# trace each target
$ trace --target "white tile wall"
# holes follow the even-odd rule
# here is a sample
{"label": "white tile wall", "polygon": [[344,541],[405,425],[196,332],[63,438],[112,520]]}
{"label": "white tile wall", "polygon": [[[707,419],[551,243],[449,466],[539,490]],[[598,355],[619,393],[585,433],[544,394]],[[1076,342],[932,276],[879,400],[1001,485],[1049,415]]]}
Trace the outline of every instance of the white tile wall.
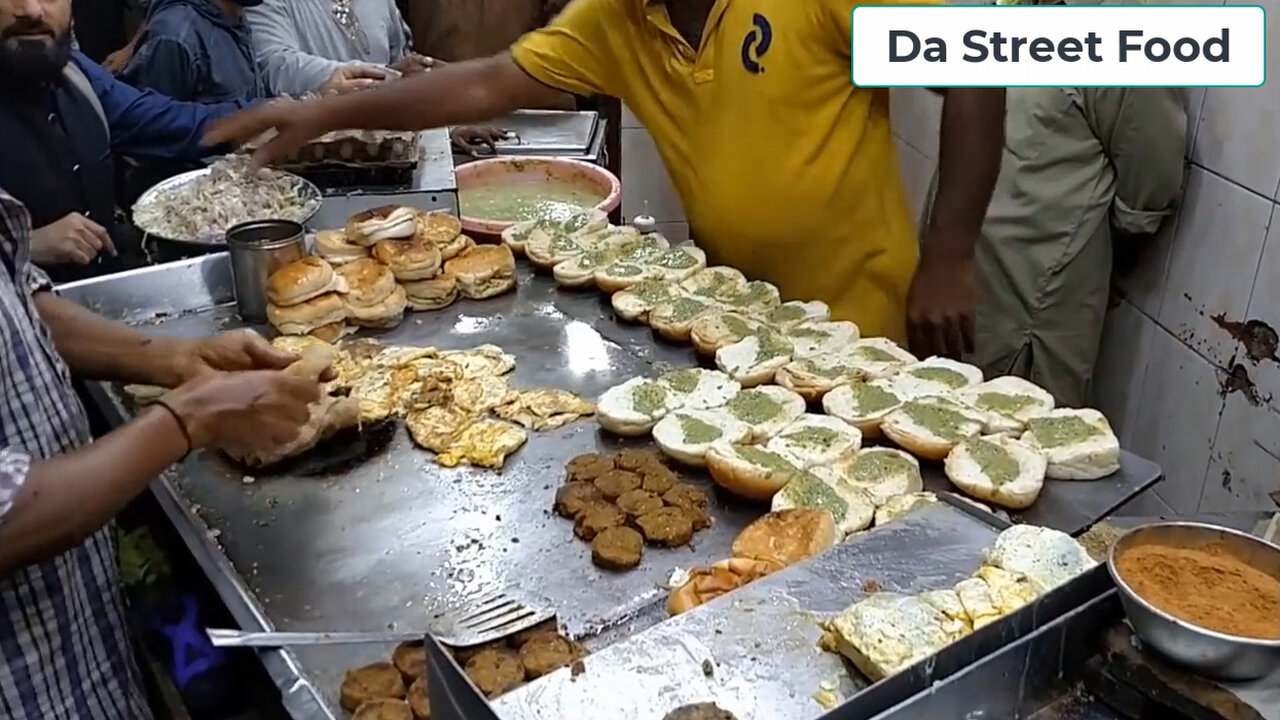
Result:
{"label": "white tile wall", "polygon": [[1213,453],[1209,464],[1199,508],[1201,512],[1253,511],[1273,505],[1268,493],[1280,491],[1280,415],[1266,404],[1256,405],[1241,393],[1233,393],[1227,397]]}
{"label": "white tile wall", "polygon": [[651,137],[643,127],[625,127],[625,121],[621,134],[622,172],[624,178],[622,207],[624,216],[628,219],[646,211],[659,222],[685,222],[686,218],[681,201],[672,184]]}

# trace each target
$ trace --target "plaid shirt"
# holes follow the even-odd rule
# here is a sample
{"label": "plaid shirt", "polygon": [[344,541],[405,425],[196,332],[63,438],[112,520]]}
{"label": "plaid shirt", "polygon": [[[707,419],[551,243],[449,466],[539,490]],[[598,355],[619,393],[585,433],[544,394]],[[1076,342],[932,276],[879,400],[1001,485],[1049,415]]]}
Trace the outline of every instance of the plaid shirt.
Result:
{"label": "plaid shirt", "polygon": [[[24,567],[0,577],[0,717],[11,720],[140,720],[151,717],[126,629],[113,528],[109,526],[94,533],[84,543],[54,558]],[[68,368],[58,354],[33,302],[33,293],[52,287],[42,272],[29,263],[30,218],[26,208],[0,188],[0,524],[10,514],[33,461],[48,458],[88,444],[91,440],[87,418],[71,383]]]}

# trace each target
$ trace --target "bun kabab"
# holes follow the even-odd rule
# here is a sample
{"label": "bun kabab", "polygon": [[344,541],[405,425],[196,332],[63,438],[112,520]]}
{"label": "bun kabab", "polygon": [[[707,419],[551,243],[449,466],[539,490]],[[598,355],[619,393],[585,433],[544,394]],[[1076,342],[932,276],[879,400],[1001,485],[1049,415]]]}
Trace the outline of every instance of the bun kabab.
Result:
{"label": "bun kabab", "polygon": [[354,214],[349,219],[345,228],[346,237],[355,243],[370,248],[383,240],[410,240],[418,233],[418,223],[419,213],[415,209],[403,206],[385,205]]}

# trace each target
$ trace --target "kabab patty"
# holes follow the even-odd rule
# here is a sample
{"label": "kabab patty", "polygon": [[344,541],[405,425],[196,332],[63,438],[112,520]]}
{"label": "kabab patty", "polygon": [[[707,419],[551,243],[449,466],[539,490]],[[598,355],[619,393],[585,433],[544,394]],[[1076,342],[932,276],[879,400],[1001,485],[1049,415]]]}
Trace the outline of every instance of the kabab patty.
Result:
{"label": "kabab patty", "polygon": [[572,519],[590,505],[603,503],[605,499],[603,493],[590,482],[582,481],[571,481],[557,490],[554,507],[556,513],[568,519]]}
{"label": "kabab patty", "polygon": [[429,720],[430,716],[430,703],[427,693],[426,682],[426,678],[420,678],[411,685],[408,691],[407,700],[414,716],[415,720]]}
{"label": "kabab patty", "polygon": [[525,679],[532,680],[541,677],[571,664],[580,657],[579,648],[572,642],[556,634],[545,633],[529,640],[520,650],[519,659],[525,670]]}
{"label": "kabab patty", "polygon": [[614,468],[614,461],[607,456],[597,453],[587,453],[575,457],[566,464],[566,482],[582,481],[591,482],[598,476]]}
{"label": "kabab patty", "polygon": [[651,466],[641,470],[642,480],[642,489],[657,495],[662,495],[678,484],[678,475],[667,466]]}
{"label": "kabab patty", "polygon": [[604,473],[595,478],[594,485],[604,496],[606,500],[613,501],[625,493],[640,488],[642,481],[641,475],[630,471],[614,469]]}
{"label": "kabab patty", "polygon": [[574,533],[583,540],[591,541],[601,532],[609,528],[623,526],[626,522],[626,517],[622,510],[614,505],[606,503],[596,503],[586,507],[575,518]]}
{"label": "kabab patty", "polygon": [[692,540],[694,532],[693,521],[684,509],[676,507],[664,507],[639,517],[635,522],[648,542],[675,548],[688,543]]}
{"label": "kabab patty", "polygon": [[352,720],[414,720],[414,715],[409,703],[404,700],[383,698],[371,700],[364,703],[355,710],[352,716]]}
{"label": "kabab patty", "polygon": [[524,679],[525,671],[519,659],[509,651],[502,649],[492,649],[478,653],[466,663],[465,672],[476,686],[489,698],[494,698],[518,686]]}
{"label": "kabab patty", "polygon": [[666,715],[662,720],[738,720],[733,714],[720,708],[713,703],[697,703],[680,707]]}
{"label": "kabab patty", "polygon": [[595,565],[609,570],[620,571],[632,569],[640,563],[643,552],[644,539],[638,531],[628,527],[610,527],[598,533],[592,542],[592,560]]}
{"label": "kabab patty", "polygon": [[392,654],[392,661],[403,677],[406,683],[412,683],[423,677],[426,672],[426,651],[422,642],[407,642],[397,645]]}
{"label": "kabab patty", "polygon": [[559,634],[558,620],[554,617],[525,630],[523,630],[513,635],[508,639],[508,643],[513,649],[518,650],[526,643],[536,637],[546,634]]}
{"label": "kabab patty", "polygon": [[400,671],[391,662],[379,662],[348,671],[345,675],[340,688],[340,705],[349,712],[354,712],[362,705],[372,700],[387,699],[401,699],[405,697],[406,688]]}
{"label": "kabab patty", "polygon": [[657,452],[650,450],[624,449],[616,454],[613,461],[615,466],[619,469],[635,472],[640,472],[647,468],[656,467],[665,467],[661,457]]}
{"label": "kabab patty", "polygon": [[677,484],[663,494],[662,498],[666,505],[684,510],[692,523],[695,530],[701,530],[710,527],[711,519],[707,509],[709,498],[704,491],[691,485],[683,484]]}
{"label": "kabab patty", "polygon": [[664,504],[661,498],[655,494],[642,489],[636,489],[623,494],[617,499],[616,504],[629,518],[637,518],[652,511],[662,508]]}

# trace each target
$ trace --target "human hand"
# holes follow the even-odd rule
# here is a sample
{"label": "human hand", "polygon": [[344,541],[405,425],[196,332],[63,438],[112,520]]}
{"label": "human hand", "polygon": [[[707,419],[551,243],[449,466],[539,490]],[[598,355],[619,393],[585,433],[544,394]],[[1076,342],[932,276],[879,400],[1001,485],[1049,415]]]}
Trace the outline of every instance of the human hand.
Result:
{"label": "human hand", "polygon": [[110,54],[103,60],[102,65],[105,69],[113,75],[120,75],[132,58],[135,50],[135,46],[131,43]]}
{"label": "human hand", "polygon": [[163,397],[162,402],[173,410],[182,421],[190,437],[192,448],[232,449],[244,453],[266,452],[286,444],[295,438],[310,417],[309,405],[319,399],[320,387],[314,379],[296,377],[280,370],[252,370],[252,371],[207,373],[185,383]]}
{"label": "human hand", "polygon": [[483,126],[461,126],[450,129],[450,140],[456,149],[472,157],[480,156],[480,147],[487,147],[490,155],[496,153],[495,142],[509,138],[509,132],[499,128]]}
{"label": "human hand", "polygon": [[408,75],[433,69],[445,65],[445,62],[434,58],[411,52],[396,63],[390,67],[403,75]]}
{"label": "human hand", "polygon": [[974,318],[977,302],[977,295],[974,260],[971,255],[954,256],[955,254],[929,250],[930,243],[926,240],[926,248],[910,288],[907,306],[907,315],[910,351],[920,357],[935,355],[957,358],[974,350]]}
{"label": "human hand", "polygon": [[321,94],[335,93],[342,94],[368,88],[386,80],[390,77],[388,72],[380,68],[361,64],[342,65],[335,70],[321,86],[319,90]]}
{"label": "human hand", "polygon": [[323,110],[323,100],[298,101],[294,100],[280,100],[237,112],[212,124],[202,141],[205,146],[215,146],[228,143],[240,145],[256,139],[272,129],[276,134],[258,147],[253,154],[253,162],[260,167],[293,155],[309,141],[333,129]]}
{"label": "human hand", "polygon": [[103,251],[115,256],[116,251],[105,228],[80,214],[73,212],[48,225],[34,230],[31,236],[31,259],[38,265],[54,265],[68,263],[87,264]]}
{"label": "human hand", "polygon": [[194,340],[185,340],[171,353],[175,366],[174,375],[180,383],[214,372],[229,372],[251,370],[274,370],[283,369],[299,359],[296,355],[276,348],[256,332],[250,329],[242,329]]}

